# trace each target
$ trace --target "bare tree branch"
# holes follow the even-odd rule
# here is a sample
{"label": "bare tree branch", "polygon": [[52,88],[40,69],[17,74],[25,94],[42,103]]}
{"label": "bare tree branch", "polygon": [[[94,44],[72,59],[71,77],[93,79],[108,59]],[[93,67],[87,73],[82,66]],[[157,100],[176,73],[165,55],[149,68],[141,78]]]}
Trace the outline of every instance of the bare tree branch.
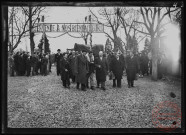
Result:
{"label": "bare tree branch", "polygon": [[141,6],[140,9],[144,22],[144,24],[149,32],[150,32],[150,28],[147,24],[145,16],[143,12],[143,10]]}

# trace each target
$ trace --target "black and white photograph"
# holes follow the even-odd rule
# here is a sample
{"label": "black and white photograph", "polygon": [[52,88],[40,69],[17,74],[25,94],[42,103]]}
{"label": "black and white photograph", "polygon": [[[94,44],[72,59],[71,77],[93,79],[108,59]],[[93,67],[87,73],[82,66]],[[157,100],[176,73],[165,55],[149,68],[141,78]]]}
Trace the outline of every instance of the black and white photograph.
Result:
{"label": "black and white photograph", "polygon": [[76,3],[50,2],[29,2],[17,3],[11,2],[3,6],[2,19],[2,39],[4,59],[5,75],[2,82],[7,85],[3,91],[5,99],[3,97],[4,109],[4,123],[6,128],[5,132],[12,129],[63,129],[73,130],[70,128],[81,129],[95,129],[92,133],[96,133],[96,129],[104,129],[106,132],[113,129],[129,133],[142,131],[148,133],[156,132],[159,133],[185,133],[184,119],[183,88],[183,10],[184,6],[183,2],[154,2],[151,3],[147,2],[143,5],[136,2],[130,2],[126,5],[125,2],[83,2]]}

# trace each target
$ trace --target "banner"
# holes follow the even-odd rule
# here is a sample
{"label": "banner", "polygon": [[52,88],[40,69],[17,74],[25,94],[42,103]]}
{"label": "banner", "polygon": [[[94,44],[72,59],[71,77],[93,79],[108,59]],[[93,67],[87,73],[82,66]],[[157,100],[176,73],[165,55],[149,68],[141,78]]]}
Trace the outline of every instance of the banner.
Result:
{"label": "banner", "polygon": [[34,32],[44,32],[42,31],[49,32],[85,32],[100,33],[104,32],[104,26],[102,24],[90,23],[63,23],[64,24],[60,23],[39,23],[34,26]]}

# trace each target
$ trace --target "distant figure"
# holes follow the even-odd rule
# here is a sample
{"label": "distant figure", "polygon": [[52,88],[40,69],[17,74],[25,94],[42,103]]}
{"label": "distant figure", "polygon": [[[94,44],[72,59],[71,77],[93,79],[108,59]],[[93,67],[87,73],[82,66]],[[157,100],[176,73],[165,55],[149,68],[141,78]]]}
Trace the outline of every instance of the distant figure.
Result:
{"label": "distant figure", "polygon": [[101,86],[102,90],[106,90],[105,86],[106,76],[108,73],[108,63],[105,57],[103,57],[103,53],[101,50],[99,53],[99,57],[95,59],[96,73],[97,87],[98,89],[99,87],[100,82],[101,84]]}
{"label": "distant figure", "polygon": [[18,63],[19,61],[18,65],[19,63],[18,67],[19,73],[20,76],[24,76],[24,71],[25,73],[24,69],[25,71],[24,67],[24,64],[23,53],[20,53],[20,56],[17,58],[19,58]]}
{"label": "distant figure", "polygon": [[36,56],[36,52],[34,52],[33,56],[32,54],[31,65],[31,71],[33,76],[36,75],[36,69],[38,60]]}
{"label": "distant figure", "polygon": [[25,76],[26,72],[26,61],[28,56],[27,55],[25,51],[23,51],[23,58],[24,68],[23,66],[24,70],[23,68],[24,72],[23,70]]}
{"label": "distant figure", "polygon": [[17,52],[14,56],[15,71],[17,76],[19,75],[19,52]]}
{"label": "distant figure", "polygon": [[31,65],[32,61],[31,63],[32,59],[30,55],[29,53],[26,61],[26,73],[27,77],[29,77],[31,72]]}
{"label": "distant figure", "polygon": [[10,76],[14,76],[14,73],[15,67],[13,54],[10,54],[9,58],[8,62],[9,60],[9,66],[10,72]]}
{"label": "distant figure", "polygon": [[50,52],[49,53],[49,72],[51,72],[52,62],[52,56]]}
{"label": "distant figure", "polygon": [[59,77],[60,73],[60,60],[62,57],[61,50],[59,48],[57,51],[57,54],[55,54],[55,58],[56,68],[57,74]]}
{"label": "distant figure", "polygon": [[47,68],[48,60],[46,54],[43,54],[43,58],[41,62],[42,71],[42,75],[46,76],[47,74]]}
{"label": "distant figure", "polygon": [[60,68],[61,72],[60,70],[61,77],[62,83],[63,81],[63,86],[66,88],[70,88],[70,83],[69,72],[70,68],[69,63],[67,59],[68,55],[69,54],[65,53],[64,52],[63,57],[60,61]]}
{"label": "distant figure", "polygon": [[128,84],[128,88],[133,87],[134,87],[134,82],[136,75],[137,72],[138,74],[138,65],[136,57],[135,57],[133,52],[131,50],[128,57],[127,55],[126,62],[126,68],[127,78]]}

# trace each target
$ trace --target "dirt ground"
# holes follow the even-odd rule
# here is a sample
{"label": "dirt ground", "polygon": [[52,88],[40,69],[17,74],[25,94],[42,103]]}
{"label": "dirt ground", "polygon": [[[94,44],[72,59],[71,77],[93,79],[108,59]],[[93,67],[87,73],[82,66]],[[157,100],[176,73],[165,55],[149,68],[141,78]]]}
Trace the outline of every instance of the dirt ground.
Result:
{"label": "dirt ground", "polygon": [[[112,88],[112,81],[107,79],[106,86],[107,90],[103,91],[98,88],[94,90],[88,89],[84,92],[76,89],[76,84],[71,83],[70,89],[66,88],[63,88],[62,83],[59,76],[56,75],[55,67],[53,65],[51,74],[47,76],[41,76],[41,75],[29,77],[24,76],[8,77],[8,127],[15,128],[153,128],[157,127],[153,124],[152,115],[153,108],[159,103],[163,101],[170,101],[176,103],[181,108],[181,82],[171,82],[160,80],[156,82],[151,80],[150,77],[139,78],[134,84],[135,88],[128,88],[127,83],[126,76],[123,77],[122,84],[122,88]],[[174,98],[170,96],[171,91],[175,94]],[[169,120],[168,122],[173,122]]]}

